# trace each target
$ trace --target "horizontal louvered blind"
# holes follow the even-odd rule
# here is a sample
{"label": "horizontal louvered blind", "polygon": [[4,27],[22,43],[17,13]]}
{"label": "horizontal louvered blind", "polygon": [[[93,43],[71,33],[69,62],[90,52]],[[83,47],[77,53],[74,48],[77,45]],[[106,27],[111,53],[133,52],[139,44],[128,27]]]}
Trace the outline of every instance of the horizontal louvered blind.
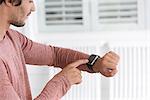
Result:
{"label": "horizontal louvered blind", "polygon": [[45,0],[45,24],[49,26],[50,25],[82,25],[83,23],[83,17],[82,4],[82,0]]}
{"label": "horizontal louvered blind", "polygon": [[39,21],[40,31],[49,32],[68,32],[74,31],[72,32],[79,31],[84,31],[111,30],[127,30],[144,29],[145,27],[145,14],[144,1],[142,0],[46,0],[42,1],[38,1],[42,2],[43,6],[40,2],[39,4],[39,13],[38,17],[40,18]]}
{"label": "horizontal louvered blind", "polygon": [[138,3],[137,0],[99,0],[98,7],[98,22],[101,24],[107,24],[122,23],[127,23],[138,24],[138,5],[137,7]]}

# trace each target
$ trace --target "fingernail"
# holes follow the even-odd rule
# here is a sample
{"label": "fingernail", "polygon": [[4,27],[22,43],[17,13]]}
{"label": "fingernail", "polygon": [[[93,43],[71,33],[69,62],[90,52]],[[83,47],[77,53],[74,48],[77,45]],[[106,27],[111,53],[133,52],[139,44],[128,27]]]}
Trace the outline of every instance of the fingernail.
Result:
{"label": "fingernail", "polygon": [[112,72],[112,70],[110,69],[107,71]]}

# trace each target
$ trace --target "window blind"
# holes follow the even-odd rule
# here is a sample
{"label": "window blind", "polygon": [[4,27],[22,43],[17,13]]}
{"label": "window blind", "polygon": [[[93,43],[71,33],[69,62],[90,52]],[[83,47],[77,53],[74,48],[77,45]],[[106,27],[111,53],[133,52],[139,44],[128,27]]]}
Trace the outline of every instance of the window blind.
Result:
{"label": "window blind", "polygon": [[50,25],[82,25],[83,23],[83,17],[82,4],[82,0],[45,0],[45,24],[49,26]]}
{"label": "window blind", "polygon": [[110,24],[125,23],[129,23],[138,24],[138,11],[137,0],[124,0],[126,1],[120,0],[99,0],[98,7],[98,23],[103,24]]}

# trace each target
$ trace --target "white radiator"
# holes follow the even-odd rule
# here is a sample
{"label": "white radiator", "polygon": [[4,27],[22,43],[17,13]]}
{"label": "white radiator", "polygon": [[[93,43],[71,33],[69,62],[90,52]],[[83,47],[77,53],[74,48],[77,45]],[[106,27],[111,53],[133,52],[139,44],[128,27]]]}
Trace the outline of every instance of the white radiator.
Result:
{"label": "white radiator", "polygon": [[[115,78],[110,79],[109,84],[109,88],[107,92],[109,93],[109,98],[105,99],[102,99],[106,97],[103,97],[103,94],[101,100],[148,100],[148,98],[150,95],[148,91],[149,91],[149,84],[148,84],[150,80],[150,69],[149,71],[150,63],[150,47],[147,45],[143,44],[141,47],[139,44],[131,46],[123,46],[113,47],[113,50],[119,53],[121,59],[119,67],[119,71]],[[102,82],[103,84],[103,81]]]}

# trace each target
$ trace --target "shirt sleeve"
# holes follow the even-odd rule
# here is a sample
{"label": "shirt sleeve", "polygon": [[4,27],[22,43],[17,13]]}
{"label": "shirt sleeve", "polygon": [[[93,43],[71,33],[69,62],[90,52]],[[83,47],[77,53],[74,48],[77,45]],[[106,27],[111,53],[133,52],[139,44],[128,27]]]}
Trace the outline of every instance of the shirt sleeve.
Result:
{"label": "shirt sleeve", "polygon": [[[67,93],[68,90],[70,89],[71,85],[69,81],[67,80],[65,76],[56,75],[56,76],[51,79],[47,84],[43,90],[40,94],[40,95],[35,98],[35,100],[58,100]],[[13,87],[9,78],[5,64],[1,59],[0,62],[0,96],[1,100],[21,100],[19,96]]]}
{"label": "shirt sleeve", "polygon": [[[86,59],[90,56],[89,55],[81,52],[65,48],[58,47],[52,46],[50,46],[34,42],[23,35],[19,33],[18,34],[20,39],[21,47],[23,51],[26,63],[28,64],[39,65],[47,65],[57,67],[63,68],[68,64],[80,59]],[[87,66],[86,65],[82,65],[78,67],[81,70],[86,71],[92,73],[94,72],[90,70],[89,70]]]}
{"label": "shirt sleeve", "polygon": [[47,84],[39,96],[38,96],[33,100],[60,100],[67,92],[70,88],[71,86],[70,82],[67,80],[65,76],[56,75],[56,76],[51,79]]}
{"label": "shirt sleeve", "polygon": [[20,100],[20,99],[13,87],[9,79],[5,65],[3,61],[1,59],[0,62],[0,98],[3,100],[12,100],[12,98],[15,100]]}

